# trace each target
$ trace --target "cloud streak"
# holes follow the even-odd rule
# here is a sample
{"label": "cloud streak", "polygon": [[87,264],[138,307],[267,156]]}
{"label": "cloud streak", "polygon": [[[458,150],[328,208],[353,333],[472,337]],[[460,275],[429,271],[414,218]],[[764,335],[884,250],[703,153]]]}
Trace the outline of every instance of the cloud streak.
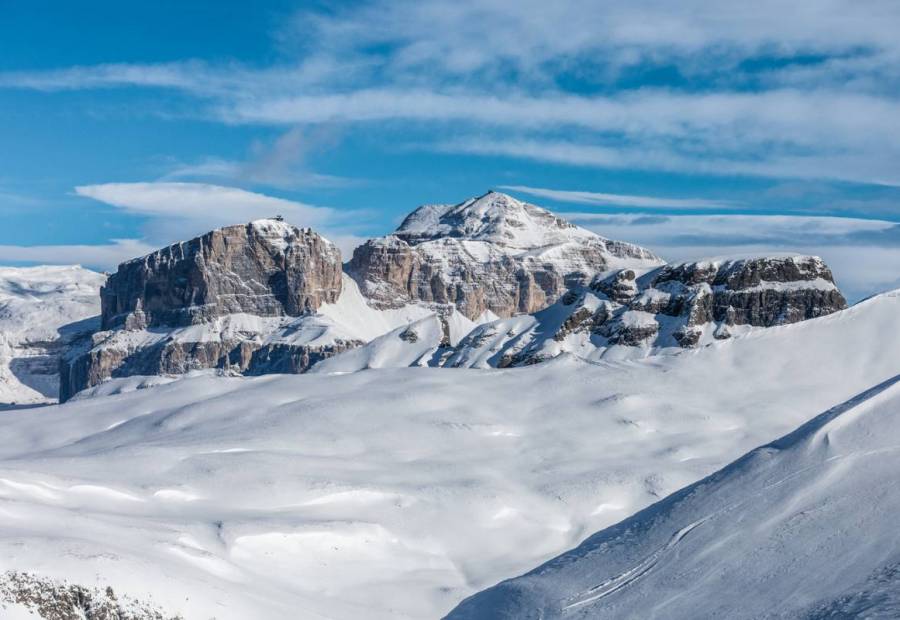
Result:
{"label": "cloud streak", "polygon": [[208,227],[230,223],[243,222],[280,214],[299,225],[308,226],[320,225],[334,219],[336,214],[332,209],[317,207],[236,188],[217,185],[198,183],[143,182],[139,183],[113,183],[79,186],[75,188],[75,193],[113,206],[133,214],[157,217],[173,220],[200,220]]}
{"label": "cloud streak", "polygon": [[664,209],[731,209],[737,206],[734,201],[715,200],[696,198],[666,198],[646,196],[628,195],[572,190],[563,190],[514,185],[504,185],[499,188],[562,202],[600,206],[633,207]]}

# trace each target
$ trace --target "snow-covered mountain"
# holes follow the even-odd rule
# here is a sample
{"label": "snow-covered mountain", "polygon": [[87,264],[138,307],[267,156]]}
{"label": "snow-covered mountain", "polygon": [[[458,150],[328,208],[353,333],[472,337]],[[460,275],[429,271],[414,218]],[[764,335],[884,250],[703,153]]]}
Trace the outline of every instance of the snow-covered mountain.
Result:
{"label": "snow-covered mountain", "polygon": [[364,294],[380,307],[395,307],[413,302],[454,306],[471,320],[478,320],[487,312],[503,317],[540,310],[555,301],[573,286],[584,285],[597,274],[624,268],[644,270],[661,265],[663,261],[647,250],[631,244],[606,239],[568,222],[537,206],[521,202],[508,195],[492,191],[455,205],[426,205],[411,213],[393,234],[369,241],[356,249],[346,268]]}
{"label": "snow-covered mountain", "polygon": [[[412,212],[393,235],[371,241],[356,250],[343,275],[339,249],[316,233],[273,218],[225,227],[123,263],[102,289],[102,329],[72,344],[60,367],[60,400],[112,378],[141,375],[179,375],[206,369],[239,374],[302,373],[337,355],[343,359],[321,366],[317,372],[347,372],[373,367],[402,367],[407,365],[501,367],[533,364],[568,352],[593,361],[611,353],[619,357],[643,356],[673,348],[697,347],[754,329],[819,317],[847,306],[827,267],[819,258],[788,255],[746,257],[667,265],[647,250],[625,243],[611,241],[573,225],[540,208],[494,192],[453,205],[429,205]],[[405,325],[430,315],[436,318],[406,330]]]}
{"label": "snow-covered mountain", "polygon": [[[50,579],[105,585],[188,618],[435,618],[448,612],[465,597],[537,565],[580,543],[588,533],[601,530],[720,468],[748,450],[773,440],[825,410],[895,375],[900,364],[899,292],[883,295],[825,317],[762,330],[681,353],[619,362],[586,362],[569,355],[526,368],[494,369],[392,368],[353,373],[189,378],[178,382],[132,377],[107,381],[63,405],[5,413],[0,455],[0,570],[32,571]],[[696,519],[688,510],[646,546]],[[792,523],[827,513],[828,505],[813,504]],[[830,450],[857,445],[856,440],[832,434]],[[887,450],[893,431],[888,425],[872,445]],[[418,337],[438,330],[426,320],[413,328]],[[878,463],[861,453],[842,463]],[[797,487],[797,506],[805,502],[804,489]]]}
{"label": "snow-covered mountain", "polygon": [[55,401],[58,391],[58,359],[61,350],[75,337],[96,328],[96,323],[88,320],[100,313],[99,289],[106,279],[105,275],[75,266],[54,267],[53,266],[22,268],[0,267],[0,405],[41,403]]}
{"label": "snow-covered mountain", "polygon": [[583,544],[521,577],[506,581],[463,602],[448,618],[459,620],[582,618],[693,620],[697,618],[896,618],[900,613],[900,544],[896,535],[896,516],[900,510],[900,493],[896,481],[900,460],[900,373],[829,410],[784,437],[751,452],[711,476],[588,538]]}

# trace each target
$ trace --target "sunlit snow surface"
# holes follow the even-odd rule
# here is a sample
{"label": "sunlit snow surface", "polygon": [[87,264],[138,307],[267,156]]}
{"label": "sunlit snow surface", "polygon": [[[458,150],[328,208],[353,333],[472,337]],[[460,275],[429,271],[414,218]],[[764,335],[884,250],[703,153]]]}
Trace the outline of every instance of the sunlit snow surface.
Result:
{"label": "sunlit snow surface", "polygon": [[900,509],[900,495],[896,487],[900,456],[900,373],[833,408],[787,436],[754,451],[710,477],[588,539],[582,545],[518,579],[511,580],[465,601],[449,617],[454,620],[477,620],[575,618],[585,619],[806,618],[873,618],[892,619],[900,617],[900,542],[896,534],[896,517]]}
{"label": "sunlit snow surface", "polygon": [[[0,569],[29,570],[90,585],[98,581],[191,618],[435,618],[450,611],[462,599],[505,578],[522,573],[578,544],[586,537],[718,469],[750,449],[770,441],[825,410],[896,374],[900,364],[900,294],[892,293],[822,319],[762,331],[678,355],[612,363],[586,363],[568,355],[538,366],[506,370],[411,368],[252,378],[196,377],[114,395],[117,383],[104,384],[95,396],[37,410],[3,412],[0,439]],[[130,378],[119,387],[138,388],[140,378]]]}

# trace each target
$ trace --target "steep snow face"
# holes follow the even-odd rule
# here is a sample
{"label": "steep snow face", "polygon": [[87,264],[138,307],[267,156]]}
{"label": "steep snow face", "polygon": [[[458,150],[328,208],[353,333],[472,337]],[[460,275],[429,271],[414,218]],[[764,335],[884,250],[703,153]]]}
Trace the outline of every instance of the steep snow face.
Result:
{"label": "steep snow face", "polygon": [[900,491],[895,484],[900,461],[900,374],[829,410],[783,438],[755,450],[706,479],[587,539],[582,545],[521,577],[504,582],[464,602],[448,617],[457,620],[581,618],[587,619],[656,618],[693,620],[698,617],[759,618],[895,618],[900,607],[900,543],[896,535],[896,516],[900,510]]}
{"label": "steep snow face", "polygon": [[0,267],[0,405],[40,403],[55,401],[58,389],[58,358],[60,348],[77,334],[95,327],[94,323],[82,321],[99,314],[99,290],[107,276],[76,266],[44,266],[25,268]]}
{"label": "steep snow face", "polygon": [[596,274],[619,268],[647,269],[662,264],[660,259],[647,250],[630,244],[607,240],[591,232],[573,225],[545,210],[495,191],[453,206],[427,205],[410,214],[393,235],[370,241],[356,249],[347,269],[374,304],[383,307],[394,307],[415,301],[452,306],[472,320],[488,310],[500,316],[534,312],[552,303],[569,288],[585,283]]}
{"label": "steep snow face", "polygon": [[[600,530],[724,466],[748,450],[772,440],[827,409],[896,374],[900,361],[900,294],[894,292],[819,319],[768,329],[680,354],[634,361],[586,363],[569,356],[526,368],[490,370],[403,368],[339,374],[199,377],[114,395],[116,384],[139,387],[136,377],[104,383],[95,397],[32,411],[5,412],[0,437],[0,570],[30,571],[76,583],[101,583],[189,618],[377,618],[439,618],[469,595],[548,560]],[[888,429],[875,443],[880,450],[896,433]],[[697,518],[692,516],[668,529],[663,539]],[[833,433],[830,445],[838,450],[845,439]]]}

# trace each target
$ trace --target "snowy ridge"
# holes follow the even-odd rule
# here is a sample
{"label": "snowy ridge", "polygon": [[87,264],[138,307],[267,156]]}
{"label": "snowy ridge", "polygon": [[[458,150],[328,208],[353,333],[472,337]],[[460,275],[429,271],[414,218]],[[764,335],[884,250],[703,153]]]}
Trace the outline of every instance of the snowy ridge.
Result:
{"label": "snowy ridge", "polygon": [[449,353],[449,340],[441,320],[437,315],[432,314],[424,318],[393,330],[364,345],[320,362],[311,369],[311,373],[346,373],[375,368],[395,368],[419,366],[439,366],[442,351]]}
{"label": "snowy ridge", "polygon": [[[545,364],[509,370],[379,369],[344,374],[197,377],[117,395],[113,387],[137,378],[111,380],[97,396],[31,412],[6,412],[0,454],[0,570],[34,571],[46,577],[80,583],[108,582],[114,589],[189,618],[316,618],[434,618],[446,613],[468,595],[539,564],[580,543],[588,532],[599,531],[718,469],[750,449],[786,433],[827,408],[895,375],[900,363],[900,293],[893,292],[819,319],[755,332],[679,355],[632,361],[585,363],[565,354]],[[612,578],[636,566],[702,514],[671,524],[609,574]],[[706,522],[680,538],[676,556],[708,528]],[[663,572],[669,553],[640,582]],[[830,446],[836,450],[846,442],[832,432]],[[889,429],[879,437],[886,442],[898,435]]]}
{"label": "snowy ridge", "polygon": [[586,540],[582,545],[519,578],[508,581],[466,600],[448,618],[463,620],[655,617],[692,619],[698,617],[756,618],[761,617],[895,617],[900,605],[898,569],[900,565],[900,545],[893,534],[900,495],[893,483],[900,458],[900,375],[895,375],[829,410],[782,438],[753,451],[720,471]]}
{"label": "snowy ridge", "polygon": [[575,238],[593,238],[598,235],[570,223],[537,206],[522,202],[506,194],[491,191],[481,196],[469,199],[456,205],[426,205],[414,211],[403,221],[394,234],[410,243],[415,244],[422,241],[448,237],[487,242],[519,249],[543,247],[569,241]]}

